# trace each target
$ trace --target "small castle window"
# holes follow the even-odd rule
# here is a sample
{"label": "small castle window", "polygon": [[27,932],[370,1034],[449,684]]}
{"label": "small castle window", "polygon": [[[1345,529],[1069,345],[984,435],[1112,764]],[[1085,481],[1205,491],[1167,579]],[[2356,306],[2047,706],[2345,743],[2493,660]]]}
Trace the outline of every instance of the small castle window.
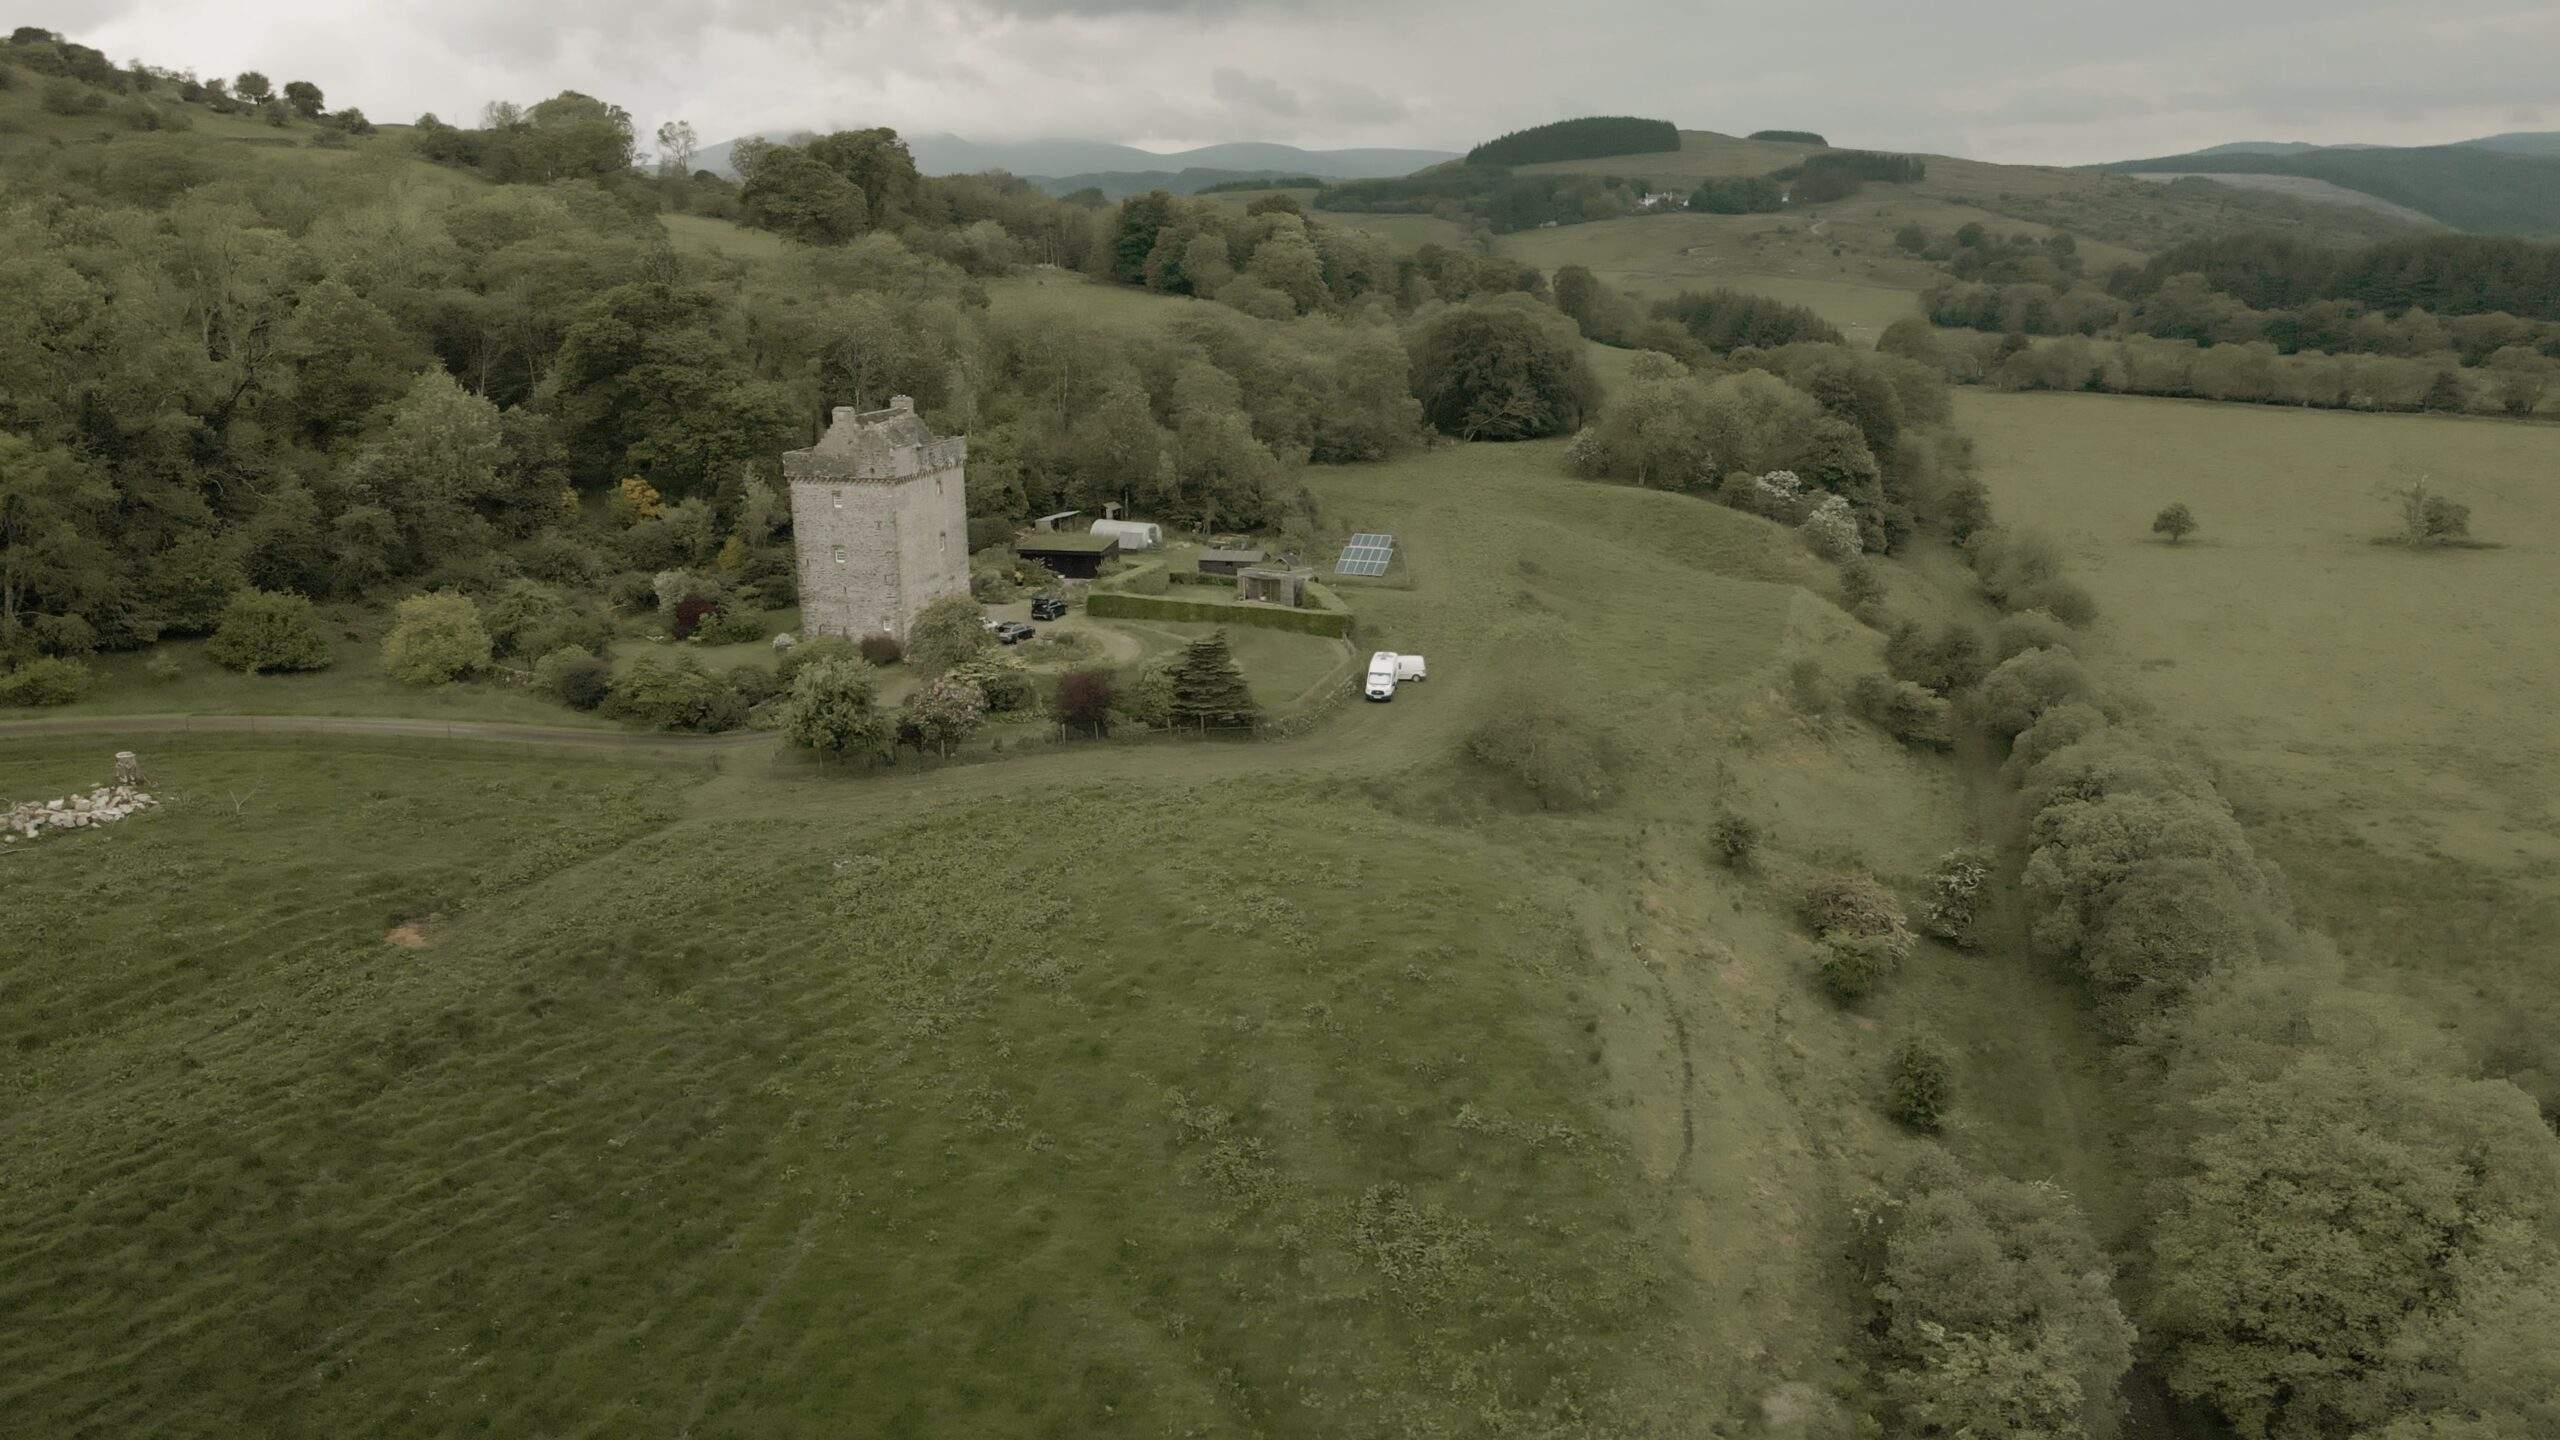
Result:
{"label": "small castle window", "polygon": [[846,555],[845,546],[835,544],[832,548],[832,559],[835,564],[841,565],[846,563]]}
{"label": "small castle window", "polygon": [[832,497],[834,508],[841,510],[843,505],[844,491],[840,487],[832,492]]}

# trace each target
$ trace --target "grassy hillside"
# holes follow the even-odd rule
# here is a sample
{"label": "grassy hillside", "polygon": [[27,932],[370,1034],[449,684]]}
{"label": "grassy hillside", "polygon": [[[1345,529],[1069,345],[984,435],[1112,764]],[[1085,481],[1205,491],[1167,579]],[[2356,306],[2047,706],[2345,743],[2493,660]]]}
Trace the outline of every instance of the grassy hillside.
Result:
{"label": "grassy hillside", "polygon": [[[2062,537],[2109,618],[2105,662],[2227,766],[2224,781],[2265,846],[2285,862],[2304,906],[2369,974],[2418,994],[2483,1037],[2550,1028],[2560,1017],[2549,988],[2550,939],[2560,932],[2560,849],[2550,817],[2560,811],[2560,746],[2538,718],[2560,705],[2560,667],[2542,640],[2560,626],[2560,606],[2540,579],[2560,538],[2560,498],[2533,480],[2560,468],[2560,428],[2459,419],[2360,415],[2133,398],[1994,394],[1959,392],[1958,416],[1978,438],[1999,512]],[[2425,554],[2372,545],[2393,520],[2383,491],[2422,476],[2474,508],[2475,532],[2501,548]],[[2150,515],[2175,499],[2191,503],[2204,528],[2174,549],[2149,536]]]}
{"label": "grassy hillside", "polygon": [[2409,148],[2374,147],[2333,148],[2274,155],[2196,155],[2129,161],[2105,167],[2114,171],[2289,175],[2321,180],[2415,210],[2455,228],[2476,232],[2535,236],[2560,234],[2560,157],[2459,145]]}
{"label": "grassy hillside", "polygon": [[[2084,1132],[2105,1114],[2100,1066],[2066,1023],[2021,1036],[2019,1007],[2070,1004],[2032,971],[1984,988],[1980,962],[1928,951],[1908,988],[1852,1015],[1814,997],[1789,911],[1812,869],[1853,863],[1908,877],[1965,829],[1957,772],[1853,729],[1807,728],[1767,694],[1791,660],[1870,665],[1874,639],[1799,586],[1820,573],[1765,523],[1676,496],[1563,481],[1555,445],[1462,448],[1313,476],[1329,514],[1400,535],[1425,583],[1359,597],[1373,641],[1430,655],[1433,681],[1289,744],[1110,747],[884,780],[825,773],[754,751],[710,768],[477,750],[155,737],[145,747],[167,810],[8,858],[15,934],[36,937],[0,995],[17,1046],[0,1064],[0,1163],[13,1178],[4,1403],[50,1434],[524,1432],[624,1423],[711,1434],[1337,1433],[1385,1414],[1423,1433],[1554,1422],[1565,1406],[1605,1429],[1709,1431],[1775,1407],[1821,1420],[1863,1302],[1842,1262],[1848,1198],[1910,1147],[1873,1112],[1875,1028],[1922,1019],[1960,1041],[1960,1090],[2000,1119],[1959,1149],[2104,1189]],[[1460,758],[1457,745],[1525,659],[1553,670],[1574,715],[1624,746],[1625,800],[1581,815],[1523,810]],[[0,748],[0,791],[55,792],[91,777],[110,740]],[[1706,862],[1705,826],[1718,803],[1761,816],[1773,834],[1760,870],[1734,875]]]}

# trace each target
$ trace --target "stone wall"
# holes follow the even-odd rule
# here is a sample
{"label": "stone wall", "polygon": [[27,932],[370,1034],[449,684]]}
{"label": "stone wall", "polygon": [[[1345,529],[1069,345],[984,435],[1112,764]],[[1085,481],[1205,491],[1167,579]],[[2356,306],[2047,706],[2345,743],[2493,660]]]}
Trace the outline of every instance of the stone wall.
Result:
{"label": "stone wall", "polygon": [[968,593],[964,438],[933,438],[903,396],[884,411],[837,410],[828,432],[815,446],[783,456],[791,497],[804,634],[855,636],[885,632],[904,640],[911,622],[927,603],[942,596]]}

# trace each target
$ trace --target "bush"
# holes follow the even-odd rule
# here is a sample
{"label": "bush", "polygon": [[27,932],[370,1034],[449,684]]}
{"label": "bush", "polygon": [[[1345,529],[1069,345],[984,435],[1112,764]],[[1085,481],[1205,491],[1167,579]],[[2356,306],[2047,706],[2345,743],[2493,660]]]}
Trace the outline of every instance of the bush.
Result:
{"label": "bush", "polygon": [[1741,868],[1749,863],[1761,840],[1761,829],[1756,823],[1729,810],[1720,810],[1711,828],[1711,844],[1718,859],[1728,869]]}
{"label": "bush", "polygon": [[1107,670],[1073,669],[1061,674],[1051,700],[1050,714],[1060,725],[1098,735],[1107,733],[1110,714],[1117,701],[1113,674]]}
{"label": "bush", "polygon": [[39,103],[46,112],[61,116],[81,116],[97,114],[105,110],[109,103],[104,94],[69,79],[57,77],[47,80],[41,88]]}
{"label": "bush", "polygon": [[1817,967],[1822,985],[1836,999],[1848,1003],[1863,998],[1899,969],[1905,953],[1886,936],[1859,936],[1836,933],[1823,937],[1817,948]]}
{"label": "bush", "polygon": [[539,692],[560,703],[581,711],[593,710],[603,703],[611,690],[611,667],[607,662],[583,649],[570,646],[553,650],[543,655],[535,664],[535,685]]}
{"label": "bush", "polygon": [[1911,681],[1893,680],[1879,674],[1860,675],[1852,689],[1852,702],[1859,714],[1901,742],[1939,749],[1949,748],[1953,739],[1953,707],[1946,699]]}
{"label": "bush", "polygon": [[226,605],[205,652],[210,660],[226,668],[247,673],[319,670],[333,661],[329,647],[319,632],[310,600],[297,594],[253,590],[240,591]]}
{"label": "bush", "polygon": [[1983,723],[2005,740],[2013,740],[2049,710],[2062,703],[2087,697],[2091,686],[2077,660],[2066,652],[2050,649],[2035,649],[2021,652],[2000,664],[1982,681],[1977,697]]}
{"label": "bush", "polygon": [[1837,563],[1853,560],[1862,552],[1862,542],[1858,525],[1847,500],[1837,495],[1829,495],[1820,500],[1806,517],[1799,531],[1810,550],[1823,559]]}
{"label": "bush", "polygon": [[699,618],[690,637],[694,643],[712,645],[748,643],[765,639],[768,631],[760,613],[746,605],[733,601],[711,611],[708,616]]}
{"label": "bush", "polygon": [[2053,1185],[1967,1174],[1941,1154],[1925,1159],[1893,1206],[1876,1288],[1886,1371],[1882,1388],[1895,1413],[1887,1433],[1898,1436],[2046,1437],[2091,1440],[2115,1434],[2120,1380],[2130,1363],[2134,1333],[2111,1294],[2111,1265],[2067,1196]]}
{"label": "bush", "polygon": [[2003,617],[1994,628],[1991,657],[1994,663],[2003,662],[2029,649],[2049,649],[2072,653],[2076,648],[2076,640],[2070,628],[2057,617],[2042,610],[2024,609]]}
{"label": "bush", "polygon": [[981,607],[967,595],[950,595],[929,602],[910,625],[905,649],[912,666],[926,677],[935,677],[972,659],[997,642],[984,626]]}
{"label": "bush", "polygon": [[87,692],[92,678],[89,668],[78,661],[59,657],[45,657],[26,662],[0,678],[0,705],[34,707],[65,705],[78,700]]}
{"label": "bush", "polygon": [[862,637],[858,643],[860,659],[876,667],[885,667],[897,664],[905,657],[905,649],[896,637],[885,633],[873,633]]}
{"label": "bush", "polygon": [[1988,670],[1982,638],[1970,625],[1949,621],[1932,636],[1915,624],[1902,624],[1889,638],[1883,654],[1888,668],[1896,678],[1915,683],[1937,695],[1946,696],[1979,683]]}
{"label": "bush", "polygon": [[1989,852],[1979,847],[1963,847],[1941,856],[1930,874],[1931,900],[1922,920],[1925,930],[1958,946],[1969,946],[1974,940],[1973,928],[1991,871]]}
{"label": "bush", "polygon": [[793,678],[779,714],[782,733],[790,743],[834,757],[885,758],[893,741],[896,727],[893,717],[878,705],[875,685],[867,667],[856,660],[837,656],[801,668]]}
{"label": "bush", "polygon": [[2013,740],[2011,753],[2003,769],[2014,782],[2049,756],[2098,734],[2107,727],[2106,717],[2095,706],[2079,701],[2065,701],[2049,708]]}
{"label": "bush", "polygon": [[1794,709],[1808,718],[1825,718],[1839,707],[1840,698],[1836,685],[1822,665],[1814,659],[1806,658],[1795,661],[1788,671],[1789,700]]}
{"label": "bush", "polygon": [[1892,1118],[1915,1129],[1933,1133],[1941,1129],[1952,1102],[1952,1066],[1945,1052],[1925,1037],[1913,1034],[1899,1047],[1893,1059],[1888,1086],[1887,1111]]}
{"label": "bush", "polygon": [[615,676],[602,710],[613,718],[666,730],[716,732],[735,728],[744,722],[746,707],[731,683],[690,657],[641,656],[632,660]]}
{"label": "bush", "polygon": [[492,655],[492,642],[471,599],[458,594],[439,592],[410,596],[398,604],[394,626],[383,643],[385,671],[401,682],[420,686],[439,685],[488,666]]}
{"label": "bush", "polygon": [[1808,890],[1804,903],[1805,918],[1817,935],[1879,936],[1898,937],[1906,950],[1910,941],[1906,917],[1897,900],[1869,875],[1841,871],[1818,879]]}
{"label": "bush", "polygon": [[1541,808],[1559,811],[1593,809],[1607,804],[1616,797],[1616,752],[1606,738],[1590,731],[1549,702],[1524,694],[1493,706],[1492,716],[1467,735],[1463,749],[1471,760],[1516,782]]}
{"label": "bush", "polygon": [[184,677],[184,668],[175,658],[165,655],[155,655],[145,662],[144,671],[147,677],[156,683],[165,684],[174,682]]}
{"label": "bush", "polygon": [[1006,656],[988,655],[953,668],[945,673],[951,678],[975,686],[983,698],[983,710],[989,714],[1013,713],[1030,708],[1038,699],[1037,688],[1030,674],[1023,666]]}

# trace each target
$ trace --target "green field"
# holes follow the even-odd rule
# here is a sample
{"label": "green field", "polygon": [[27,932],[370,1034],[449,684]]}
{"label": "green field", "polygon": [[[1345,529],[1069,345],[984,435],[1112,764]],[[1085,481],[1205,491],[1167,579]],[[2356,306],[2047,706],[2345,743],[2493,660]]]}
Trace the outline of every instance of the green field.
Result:
{"label": "green field", "polygon": [[[1957,419],[1978,438],[1999,516],[2061,536],[2105,611],[2102,663],[2226,766],[2223,783],[2291,877],[2310,918],[2341,941],[2355,961],[2459,1008],[2478,1007],[2486,1034],[2531,1013],[2546,1032],[2560,1010],[2550,991],[2552,943],[2560,934],[2560,695],[2560,660],[2546,640],[2560,628],[2560,597],[2549,581],[2560,540],[2560,427],[2466,419],[2369,415],[2108,396],[2006,395],[1971,389],[1957,393]],[[2382,491],[2421,477],[2473,507],[2475,535],[2499,548],[2420,553],[2370,543],[2393,519]],[[2192,505],[2203,529],[2177,548],[2149,536],[2149,517],[2175,499]]]}
{"label": "green field", "polygon": [[[837,775],[752,750],[675,761],[389,742],[148,737],[162,811],[0,859],[21,954],[0,997],[16,1047],[0,1058],[0,1169],[11,1185],[0,1402],[39,1432],[1033,1434],[1464,1432],[1584,1415],[1599,1428],[1712,1432],[1777,1408],[1822,1418],[1865,1303],[1845,1263],[1847,1201],[1912,1149],[1874,1110],[1880,1032],[1918,1020],[1954,1037],[1981,1125],[1952,1143],[1994,1163],[2096,1184],[2097,1065],[2051,981],[1928,949],[1905,988],[1854,1014],[1812,992],[1792,897],[1814,869],[1857,863],[1906,880],[1968,828],[1962,772],[1850,726],[1806,724],[1772,694],[1791,660],[1871,666],[1876,640],[1807,590],[1824,572],[1766,523],[1682,497],[1565,480],[1557,444],[1441,447],[1404,462],[1311,473],[1330,522],[1397,532],[1423,583],[1362,593],[1363,643],[1426,652],[1434,679],[1288,742],[1072,747],[952,770]],[[1560,704],[1621,745],[1622,800],[1580,815],[1524,809],[1458,753],[1521,667],[1559,677]],[[0,742],[0,792],[53,794],[95,778],[115,737]],[[1710,866],[1703,835],[1718,803],[1762,817],[1772,841],[1758,871]]]}

